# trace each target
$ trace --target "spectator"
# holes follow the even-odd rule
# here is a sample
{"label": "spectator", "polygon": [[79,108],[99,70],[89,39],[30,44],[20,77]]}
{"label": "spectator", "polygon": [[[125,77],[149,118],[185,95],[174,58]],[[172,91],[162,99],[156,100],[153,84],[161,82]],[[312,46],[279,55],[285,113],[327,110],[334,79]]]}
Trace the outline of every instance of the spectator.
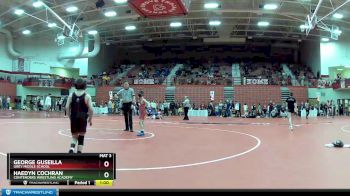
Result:
{"label": "spectator", "polygon": [[7,103],[6,107],[9,111],[11,107],[11,100],[10,96],[8,96],[6,102],[7,102],[6,105]]}
{"label": "spectator", "polygon": [[108,114],[112,114],[112,113],[113,105],[112,107],[113,104],[111,98],[108,103]]}
{"label": "spectator", "polygon": [[221,118],[222,116],[222,112],[224,103],[223,105],[222,101],[221,99],[218,105],[218,113],[220,114],[218,114]]}
{"label": "spectator", "polygon": [[247,117],[248,115],[248,106],[246,102],[243,107],[244,113],[244,117]]}
{"label": "spectator", "polygon": [[241,106],[239,102],[236,102],[235,107],[236,116],[239,117],[241,117]]}

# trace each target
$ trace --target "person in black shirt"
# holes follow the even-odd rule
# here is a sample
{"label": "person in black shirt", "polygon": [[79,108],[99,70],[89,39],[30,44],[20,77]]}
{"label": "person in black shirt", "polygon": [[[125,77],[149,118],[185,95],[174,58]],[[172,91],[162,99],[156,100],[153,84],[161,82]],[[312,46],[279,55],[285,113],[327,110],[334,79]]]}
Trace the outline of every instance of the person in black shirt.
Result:
{"label": "person in black shirt", "polygon": [[296,99],[293,97],[293,93],[290,93],[290,95],[286,100],[288,113],[289,125],[290,125],[289,128],[292,132],[293,128],[292,119],[292,115],[294,112],[294,104],[296,103]]}
{"label": "person in black shirt", "polygon": [[92,100],[90,95],[86,93],[86,81],[82,79],[76,79],[75,85],[76,91],[69,96],[67,101],[66,108],[67,113],[70,118],[72,140],[70,148],[69,153],[74,153],[77,144],[78,144],[77,153],[82,153],[84,142],[85,132],[86,134],[87,122],[92,126],[92,117],[93,115]]}

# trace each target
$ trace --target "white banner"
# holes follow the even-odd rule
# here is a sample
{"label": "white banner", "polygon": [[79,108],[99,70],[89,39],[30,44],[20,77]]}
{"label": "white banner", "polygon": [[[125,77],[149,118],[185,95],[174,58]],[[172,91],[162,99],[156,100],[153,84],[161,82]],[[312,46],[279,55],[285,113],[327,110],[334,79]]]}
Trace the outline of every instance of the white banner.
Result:
{"label": "white banner", "polygon": [[268,84],[268,79],[246,79],[246,80],[245,84],[250,85],[250,84],[257,85],[268,85],[269,83]]}
{"label": "white banner", "polygon": [[109,96],[111,101],[113,98],[113,91],[109,91]]}
{"label": "white banner", "polygon": [[135,85],[143,85],[143,84],[147,85],[151,85],[155,84],[154,79],[135,79],[134,82]]}
{"label": "white banner", "polygon": [[210,100],[213,101],[215,100],[215,91],[210,91]]}

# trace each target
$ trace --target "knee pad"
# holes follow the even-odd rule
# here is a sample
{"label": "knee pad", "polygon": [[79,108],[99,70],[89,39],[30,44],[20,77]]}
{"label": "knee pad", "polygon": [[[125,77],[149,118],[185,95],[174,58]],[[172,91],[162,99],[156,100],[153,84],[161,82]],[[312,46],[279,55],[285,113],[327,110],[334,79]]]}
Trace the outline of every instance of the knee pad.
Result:
{"label": "knee pad", "polygon": [[84,136],[83,135],[79,135],[78,140],[78,145],[84,145]]}

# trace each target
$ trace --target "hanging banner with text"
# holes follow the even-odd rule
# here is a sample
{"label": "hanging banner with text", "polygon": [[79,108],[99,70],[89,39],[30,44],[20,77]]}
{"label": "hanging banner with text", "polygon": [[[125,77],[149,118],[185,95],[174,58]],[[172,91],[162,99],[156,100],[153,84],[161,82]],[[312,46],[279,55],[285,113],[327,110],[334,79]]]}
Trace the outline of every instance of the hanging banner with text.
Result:
{"label": "hanging banner with text", "polygon": [[254,79],[247,79],[246,77],[245,82],[245,84],[248,85],[267,85],[269,84],[269,80],[267,79],[258,79],[260,78]]}
{"label": "hanging banner with text", "polygon": [[135,85],[154,85],[155,84],[155,80],[153,79],[135,79],[134,82]]}

